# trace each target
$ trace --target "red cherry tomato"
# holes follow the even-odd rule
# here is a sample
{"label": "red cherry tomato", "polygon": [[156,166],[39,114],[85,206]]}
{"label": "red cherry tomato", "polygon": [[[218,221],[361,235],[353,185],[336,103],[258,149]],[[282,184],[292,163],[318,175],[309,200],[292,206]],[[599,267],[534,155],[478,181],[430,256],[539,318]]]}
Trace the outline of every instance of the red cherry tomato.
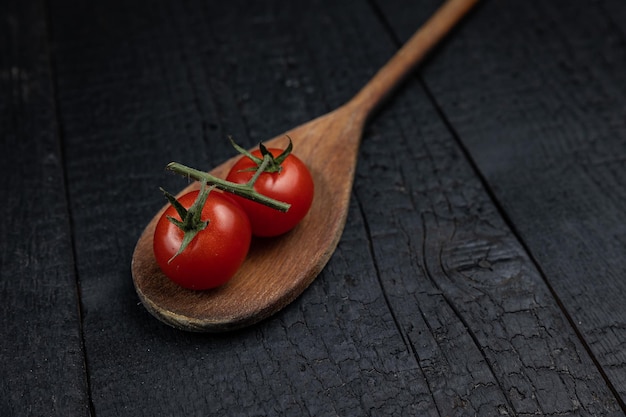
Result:
{"label": "red cherry tomato", "polygon": [[[172,206],[168,207],[157,223],[154,235],[153,248],[157,263],[168,278],[186,288],[197,290],[209,289],[222,285],[230,279],[242,264],[247,254],[251,239],[251,230],[250,223],[244,211],[230,196],[218,191],[211,191],[202,209],[201,220],[210,220],[205,229],[200,231],[183,251],[172,259],[180,248],[184,233],[181,229],[168,220],[167,215],[180,220],[180,216]],[[187,209],[193,204],[197,197],[199,191],[193,191],[182,196],[178,200]]]}
{"label": "red cherry tomato", "polygon": [[[282,212],[242,197],[233,196],[246,212],[251,222],[253,235],[261,237],[268,237],[280,235],[292,229],[302,220],[309,210],[312,203],[314,192],[314,185],[312,177],[308,169],[302,161],[293,154],[289,154],[282,163],[280,172],[263,172],[254,184],[254,189],[259,193],[282,202],[292,204],[287,212]],[[255,173],[256,163],[247,156],[243,156],[234,165],[227,176],[226,180],[241,184],[247,183]],[[268,149],[274,157],[279,156],[283,151],[279,149]],[[260,150],[255,150],[250,154],[262,159]]]}

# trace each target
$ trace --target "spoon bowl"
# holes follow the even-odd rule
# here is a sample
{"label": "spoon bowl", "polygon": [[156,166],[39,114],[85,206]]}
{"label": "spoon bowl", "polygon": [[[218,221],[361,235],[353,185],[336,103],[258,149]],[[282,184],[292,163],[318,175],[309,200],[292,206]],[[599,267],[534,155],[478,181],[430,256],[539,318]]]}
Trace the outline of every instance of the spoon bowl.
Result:
{"label": "spoon bowl", "polygon": [[[368,118],[376,108],[440,39],[465,15],[478,0],[448,0],[429,20],[363,88],[352,100],[332,112],[290,130],[264,143],[268,147],[286,148],[288,142],[287,135],[292,139],[294,153],[307,165],[314,179],[315,193],[310,211],[296,228],[284,235],[274,238],[254,239],[247,258],[233,278],[221,287],[205,291],[188,290],[173,283],[162,273],[154,257],[152,246],[155,226],[165,207],[151,220],[138,240],[133,256],[131,268],[136,291],[145,308],[160,320],[179,329],[201,332],[222,332],[248,326],[266,318],[283,308],[303,292],[322,270],[332,255],[340,239],[346,220],[362,132]],[[231,158],[209,172],[216,177],[224,178],[239,156]],[[199,187],[198,183],[191,183],[181,194]]]}
{"label": "spoon bowl", "polygon": [[[133,258],[132,267],[135,287],[144,306],[159,319],[177,328],[196,331],[226,331],[250,325],[280,310],[298,296],[316,277],[330,258],[338,242],[346,220],[352,181],[337,181],[338,178],[353,178],[353,172],[356,165],[356,146],[349,145],[349,140],[338,149],[325,150],[332,142],[314,140],[329,133],[335,132],[346,138],[359,138],[364,122],[355,119],[353,123],[340,123],[346,116],[339,117],[333,112],[298,127],[286,133],[291,137],[294,147],[294,152],[309,168],[314,179],[315,191],[312,205],[306,217],[291,231],[284,235],[273,238],[254,238],[247,259],[232,279],[222,286],[208,291],[194,291],[183,288],[170,281],[161,271],[155,259],[152,247],[154,230],[159,217],[166,207],[149,223],[138,241]],[[229,160],[214,169],[209,173],[223,179],[238,157]],[[286,148],[288,140],[284,134],[264,143],[268,147]],[[199,188],[199,183],[195,182],[183,190],[181,194]],[[322,156],[332,152],[337,156],[328,160]],[[350,114],[345,108],[339,111]]]}

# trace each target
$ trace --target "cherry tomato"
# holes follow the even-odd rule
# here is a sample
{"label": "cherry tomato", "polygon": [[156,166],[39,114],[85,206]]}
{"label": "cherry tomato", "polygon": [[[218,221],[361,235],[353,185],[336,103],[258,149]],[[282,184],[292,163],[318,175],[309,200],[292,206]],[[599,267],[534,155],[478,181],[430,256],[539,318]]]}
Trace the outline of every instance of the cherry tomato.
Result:
{"label": "cherry tomato", "polygon": [[[157,223],[154,235],[153,248],[157,263],[168,278],[183,287],[196,290],[210,289],[222,285],[232,277],[244,261],[250,246],[251,236],[250,223],[244,211],[230,196],[218,191],[211,191],[201,211],[201,220],[209,222],[205,229],[201,230],[181,253],[175,256],[181,245],[184,233],[181,229],[170,221],[167,216],[181,221],[181,217],[173,206],[168,207]],[[178,200],[187,210],[192,205],[198,196],[198,190],[182,195]]]}
{"label": "cherry tomato", "polygon": [[[282,169],[278,172],[263,172],[254,184],[254,189],[260,193],[276,200],[291,204],[291,206],[287,212],[282,212],[242,197],[234,196],[247,214],[251,222],[253,235],[261,237],[268,237],[280,235],[292,229],[302,220],[309,210],[312,203],[314,192],[314,185],[312,177],[306,165],[293,154],[289,154],[281,164]],[[253,177],[257,163],[245,155],[234,164],[225,180],[241,184],[247,183]],[[284,152],[280,149],[271,148],[267,150],[275,157]],[[262,158],[260,150],[251,151],[251,155]]]}

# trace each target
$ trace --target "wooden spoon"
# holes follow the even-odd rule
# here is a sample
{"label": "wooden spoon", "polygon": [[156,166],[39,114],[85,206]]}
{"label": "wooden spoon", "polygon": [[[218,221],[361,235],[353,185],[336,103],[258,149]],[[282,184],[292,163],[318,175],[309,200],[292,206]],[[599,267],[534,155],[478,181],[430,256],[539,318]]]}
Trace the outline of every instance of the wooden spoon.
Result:
{"label": "wooden spoon", "polygon": [[[335,250],[345,225],[360,141],[365,123],[373,111],[427,53],[471,8],[479,0],[449,0],[407,42],[355,97],[338,109],[282,134],[264,144],[268,146],[286,147],[286,134],[292,138],[295,154],[304,161],[312,172],[315,185],[314,201],[309,213],[295,229],[283,236],[276,238],[254,240],[247,259],[236,275],[222,287],[206,291],[187,290],[171,282],[160,270],[155,260],[152,247],[155,226],[165,206],[149,223],[137,243],[132,260],[132,273],[136,290],[146,309],[163,322],[184,330],[204,332],[218,332],[232,330],[253,324],[279,311],[303,292],[321,271]],[[223,179],[236,158],[232,158],[210,172]],[[180,193],[199,187],[194,182]]]}

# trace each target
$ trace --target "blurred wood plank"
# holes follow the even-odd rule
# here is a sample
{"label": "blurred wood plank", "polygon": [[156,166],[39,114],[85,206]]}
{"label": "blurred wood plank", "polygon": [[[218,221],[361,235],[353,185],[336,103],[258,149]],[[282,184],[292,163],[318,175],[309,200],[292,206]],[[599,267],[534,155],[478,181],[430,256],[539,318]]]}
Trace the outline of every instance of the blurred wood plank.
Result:
{"label": "blurred wood plank", "polygon": [[52,68],[44,2],[7,1],[0,4],[0,16],[3,34],[0,38],[0,138],[2,145],[2,168],[0,218],[1,253],[0,276],[0,414],[8,416],[48,415],[89,416],[89,406],[82,345],[78,294],[72,249],[72,239],[63,170],[63,159],[56,117]]}

